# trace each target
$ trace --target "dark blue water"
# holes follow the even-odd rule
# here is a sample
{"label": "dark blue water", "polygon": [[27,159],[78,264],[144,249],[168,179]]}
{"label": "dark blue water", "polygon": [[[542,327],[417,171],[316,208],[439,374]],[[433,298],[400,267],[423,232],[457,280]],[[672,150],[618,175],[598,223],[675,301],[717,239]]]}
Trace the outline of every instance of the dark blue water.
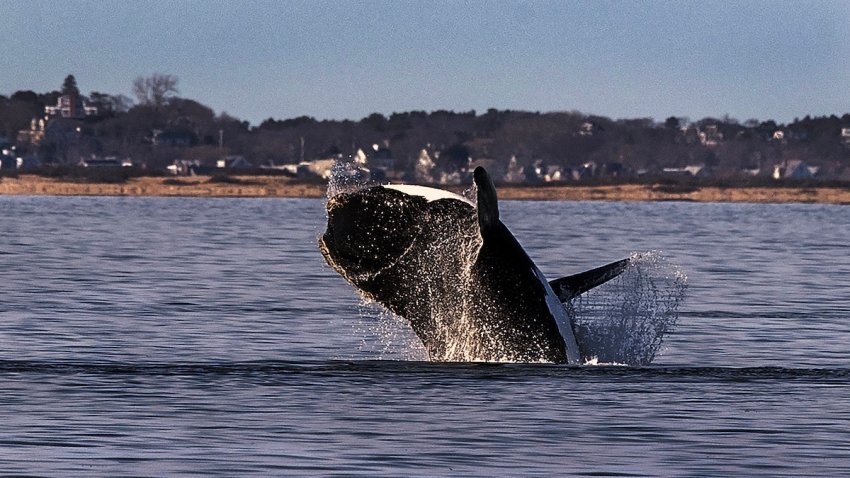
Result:
{"label": "dark blue water", "polygon": [[675,329],[652,364],[645,367],[427,363],[403,326],[368,306],[322,261],[315,244],[324,222],[323,201],[276,199],[100,198],[0,197],[0,475],[62,476],[291,475],[439,476],[550,475],[637,476],[850,476],[850,210],[846,206],[655,203],[504,202],[503,219],[550,278],[587,269],[638,251],[657,250],[687,275],[689,288]]}

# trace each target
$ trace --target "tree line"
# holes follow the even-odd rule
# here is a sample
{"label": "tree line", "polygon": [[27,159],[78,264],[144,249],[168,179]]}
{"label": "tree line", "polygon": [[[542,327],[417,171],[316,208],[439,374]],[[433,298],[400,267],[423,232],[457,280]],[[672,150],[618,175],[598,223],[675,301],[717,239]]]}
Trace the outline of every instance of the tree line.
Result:
{"label": "tree line", "polygon": [[0,135],[15,143],[20,131],[30,129],[34,119],[45,118],[45,106],[55,105],[61,95],[75,95],[97,111],[91,115],[68,118],[56,116],[45,121],[43,135],[37,145],[18,141],[17,155],[32,155],[49,164],[75,164],[81,158],[111,156],[129,158],[151,170],[161,170],[178,158],[212,161],[239,154],[255,165],[297,163],[304,160],[353,155],[359,149],[369,152],[374,144],[391,150],[397,169],[413,171],[423,148],[433,158],[437,168],[447,171],[465,168],[470,159],[488,159],[506,167],[512,159],[521,166],[536,164],[574,168],[587,163],[621,165],[618,171],[651,172],[700,163],[715,176],[732,177],[745,171],[766,173],[782,161],[801,160],[818,168],[821,176],[832,178],[850,175],[850,139],[841,135],[850,133],[850,114],[801,118],[787,124],[752,119],[742,122],[727,116],[695,120],[674,117],[658,122],[651,118],[615,119],[575,111],[541,112],[490,109],[482,113],[474,111],[414,111],[385,114],[374,113],[359,120],[320,120],[307,116],[285,119],[269,118],[257,125],[214,110],[197,100],[180,97],[177,76],[156,74],[135,79],[132,86],[134,98],[94,91],[82,96],[73,76],[69,75],[58,90],[42,93],[27,90],[0,97]]}

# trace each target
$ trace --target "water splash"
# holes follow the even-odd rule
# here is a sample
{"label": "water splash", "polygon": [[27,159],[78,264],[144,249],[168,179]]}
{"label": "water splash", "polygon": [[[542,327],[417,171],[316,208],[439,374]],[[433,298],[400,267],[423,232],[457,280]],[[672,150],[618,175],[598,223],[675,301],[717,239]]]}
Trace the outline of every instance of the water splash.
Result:
{"label": "water splash", "polygon": [[678,307],[684,298],[687,287],[687,278],[678,267],[670,263],[658,250],[646,253],[633,255],[631,263],[624,273],[607,283],[580,296],[567,305],[584,359],[589,364],[615,364],[635,366],[648,365],[660,351],[664,339],[675,327],[678,317]]}
{"label": "water splash", "polygon": [[[575,325],[576,337],[582,350],[584,363],[590,365],[644,366],[649,364],[660,352],[664,338],[674,330],[678,317],[678,308],[685,296],[687,285],[687,278],[676,265],[669,262],[659,251],[632,255],[632,262],[625,272],[607,283],[584,294],[565,306]],[[429,360],[437,362],[478,362],[483,360],[478,353],[478,343],[485,335],[497,341],[498,331],[478,331],[471,320],[463,320],[469,312],[469,304],[458,298],[457,302],[448,302],[435,305],[432,312],[448,345],[442,354],[430,357],[405,320],[386,311],[377,304],[364,299],[361,305],[361,320],[357,327],[358,335],[362,336],[361,351],[374,354],[379,357],[406,360]],[[444,265],[431,264],[428,270],[423,270],[423,278],[445,274]],[[505,355],[498,362],[518,362],[517,358]],[[462,276],[467,267],[463,266],[454,271]],[[475,242],[469,241],[466,247],[473,248]],[[454,320],[459,313],[461,320]]]}
{"label": "water splash", "polygon": [[462,191],[461,195],[468,200],[471,204],[476,205],[477,203],[477,194],[478,190],[477,186],[474,182],[470,187]]}
{"label": "water splash", "polygon": [[359,351],[371,357],[382,359],[413,361],[429,361],[428,354],[423,345],[406,320],[391,313],[373,301],[363,298],[359,307],[358,319],[353,325],[355,335],[361,338]]}
{"label": "water splash", "polygon": [[336,161],[332,167],[331,170],[326,193],[328,200],[341,193],[353,192],[379,184],[372,180],[369,170],[366,169],[353,158],[350,158]]}

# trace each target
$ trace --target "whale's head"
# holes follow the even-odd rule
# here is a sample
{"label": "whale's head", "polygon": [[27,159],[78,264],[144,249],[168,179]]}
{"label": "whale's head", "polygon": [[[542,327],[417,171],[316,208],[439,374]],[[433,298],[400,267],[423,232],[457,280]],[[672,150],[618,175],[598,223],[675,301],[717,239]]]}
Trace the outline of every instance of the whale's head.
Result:
{"label": "whale's head", "polygon": [[379,186],[355,192],[339,194],[328,200],[327,207],[327,229],[319,241],[321,251],[327,262],[345,277],[351,280],[360,277],[373,275],[395,264],[411,247],[421,230],[426,200]]}

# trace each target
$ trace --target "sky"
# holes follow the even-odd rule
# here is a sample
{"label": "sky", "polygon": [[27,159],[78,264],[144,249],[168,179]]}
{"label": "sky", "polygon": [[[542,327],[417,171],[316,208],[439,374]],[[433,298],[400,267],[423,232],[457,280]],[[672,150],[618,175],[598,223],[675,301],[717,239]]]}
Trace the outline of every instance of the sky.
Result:
{"label": "sky", "polygon": [[93,91],[131,96],[133,79],[157,73],[177,75],[179,94],[256,125],[268,118],[282,119],[305,115],[321,119],[360,119],[370,114],[439,109],[484,112],[489,108],[535,111],[577,111],[616,118],[721,117],[789,122],[798,117],[850,113],[850,2],[841,0],[711,1],[511,1],[345,1],[301,0],[249,1],[187,0],[161,1],[38,1],[0,0],[0,94],[9,95],[18,90],[57,91],[68,74],[73,74],[83,94]]}

